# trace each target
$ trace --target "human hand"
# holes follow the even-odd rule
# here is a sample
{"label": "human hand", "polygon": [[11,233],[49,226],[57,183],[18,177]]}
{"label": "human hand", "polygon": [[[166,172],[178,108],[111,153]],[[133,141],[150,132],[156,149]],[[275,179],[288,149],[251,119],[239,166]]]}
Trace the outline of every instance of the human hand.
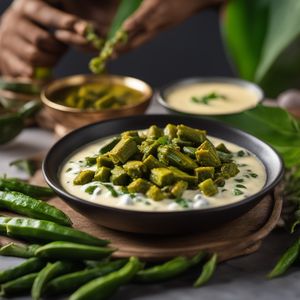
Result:
{"label": "human hand", "polygon": [[184,1],[180,0],[144,0],[136,12],[124,22],[123,28],[128,34],[129,38],[125,47],[119,50],[129,50],[137,47],[153,38],[160,32],[179,24],[194,14],[195,14],[204,8],[224,2],[224,0],[188,0]]}
{"label": "human hand", "polygon": [[[84,21],[73,15],[66,13],[55,8],[43,1],[35,0],[16,0],[2,16],[0,28],[0,68],[2,75],[17,77],[33,77],[35,67],[53,67],[66,49],[66,46],[55,37],[55,32],[57,29],[62,30],[69,30],[75,32],[77,27],[81,28]],[[86,43],[85,39],[77,34],[76,36],[77,42]],[[51,34],[50,30],[54,31]]]}

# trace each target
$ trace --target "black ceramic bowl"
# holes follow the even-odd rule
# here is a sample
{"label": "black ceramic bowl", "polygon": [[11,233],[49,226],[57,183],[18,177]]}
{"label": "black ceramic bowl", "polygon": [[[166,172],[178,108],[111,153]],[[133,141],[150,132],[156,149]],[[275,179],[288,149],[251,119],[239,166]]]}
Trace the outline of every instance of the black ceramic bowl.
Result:
{"label": "black ceramic bowl", "polygon": [[[47,182],[59,196],[75,209],[96,223],[117,230],[137,233],[152,234],[177,234],[207,229],[236,218],[242,215],[254,206],[278,184],[283,174],[283,164],[281,159],[271,147],[258,139],[239,130],[228,127],[221,123],[212,120],[175,115],[141,115],[96,123],[83,127],[72,132],[61,139],[50,149],[43,163],[43,172]],[[66,159],[77,149],[86,144],[101,138],[119,133],[126,130],[141,129],[146,128],[153,124],[163,127],[168,123],[185,124],[192,127],[206,129],[209,135],[224,139],[247,149],[256,155],[263,163],[267,172],[267,181],[263,189],[254,195],[238,202],[224,206],[204,209],[183,211],[157,212],[137,211],[116,208],[89,202],[68,193],[60,184],[59,177],[60,168]]]}

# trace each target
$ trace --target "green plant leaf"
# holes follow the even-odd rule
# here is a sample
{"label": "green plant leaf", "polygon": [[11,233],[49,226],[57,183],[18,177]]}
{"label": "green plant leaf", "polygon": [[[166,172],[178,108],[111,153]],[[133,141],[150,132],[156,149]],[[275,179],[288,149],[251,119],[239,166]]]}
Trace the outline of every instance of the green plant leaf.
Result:
{"label": "green plant leaf", "polygon": [[115,34],[121,27],[123,23],[129,16],[135,12],[142,2],[144,0],[122,0],[119,5],[115,16],[110,27],[107,37],[107,39],[111,39]]}
{"label": "green plant leaf", "polygon": [[214,117],[217,119],[243,130],[257,137],[270,144],[280,153],[284,160],[286,167],[291,167],[295,165],[300,165],[300,134],[299,123],[286,111],[278,107],[271,107],[259,105],[255,108],[238,114]]}

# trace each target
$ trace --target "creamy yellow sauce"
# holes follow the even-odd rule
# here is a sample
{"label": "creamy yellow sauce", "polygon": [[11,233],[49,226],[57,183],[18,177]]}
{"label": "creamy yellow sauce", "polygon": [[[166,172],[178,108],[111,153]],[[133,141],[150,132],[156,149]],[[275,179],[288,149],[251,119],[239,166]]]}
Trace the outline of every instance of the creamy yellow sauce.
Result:
{"label": "creamy yellow sauce", "polygon": [[[171,90],[166,96],[166,101],[169,106],[175,110],[189,113],[205,115],[215,115],[236,113],[255,107],[260,99],[261,95],[258,90],[252,89],[234,84],[228,83],[209,83],[204,82],[180,86],[179,87]],[[219,95],[221,97],[216,97],[207,101],[204,100],[211,94]]]}
{"label": "creamy yellow sauce", "polygon": [[[83,147],[70,156],[62,167],[60,174],[60,180],[64,189],[71,194],[85,200],[103,205],[126,209],[146,211],[170,211],[207,208],[225,205],[239,201],[260,191],[266,183],[266,171],[261,161],[247,150],[236,145],[217,138],[209,137],[215,146],[222,141],[231,152],[236,153],[242,150],[245,156],[234,155],[234,160],[238,165],[240,172],[234,177],[226,180],[225,187],[218,187],[219,193],[212,197],[205,196],[198,190],[186,190],[181,198],[185,200],[176,202],[174,199],[165,199],[161,201],[155,201],[142,194],[135,194],[131,195],[122,193],[121,188],[108,183],[103,184],[100,182],[93,182],[80,186],[73,184],[73,180],[80,171],[88,169],[95,170],[97,166],[85,167],[85,157],[97,155],[101,147],[112,139],[104,139],[96,141]],[[111,185],[120,194],[116,197],[113,197],[110,190],[105,185]],[[90,194],[85,191],[92,186],[94,191]]]}

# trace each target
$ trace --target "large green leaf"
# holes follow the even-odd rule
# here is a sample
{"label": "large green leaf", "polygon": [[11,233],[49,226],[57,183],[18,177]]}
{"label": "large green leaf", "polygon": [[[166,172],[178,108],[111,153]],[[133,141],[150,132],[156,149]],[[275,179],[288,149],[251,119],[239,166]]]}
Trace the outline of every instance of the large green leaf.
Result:
{"label": "large green leaf", "polygon": [[260,105],[255,108],[238,114],[216,117],[217,119],[243,130],[261,139],[270,144],[280,153],[284,160],[287,167],[291,167],[295,165],[300,165],[300,132],[299,123],[294,118],[290,116],[288,112],[278,107],[269,107]]}
{"label": "large green leaf", "polygon": [[266,91],[269,96],[275,96],[281,91],[287,88],[299,86],[300,72],[300,53],[299,49],[300,35],[300,1],[294,0],[230,0],[225,10],[224,18],[222,20],[222,32],[227,51],[233,62],[239,75],[244,78],[259,83]]}

